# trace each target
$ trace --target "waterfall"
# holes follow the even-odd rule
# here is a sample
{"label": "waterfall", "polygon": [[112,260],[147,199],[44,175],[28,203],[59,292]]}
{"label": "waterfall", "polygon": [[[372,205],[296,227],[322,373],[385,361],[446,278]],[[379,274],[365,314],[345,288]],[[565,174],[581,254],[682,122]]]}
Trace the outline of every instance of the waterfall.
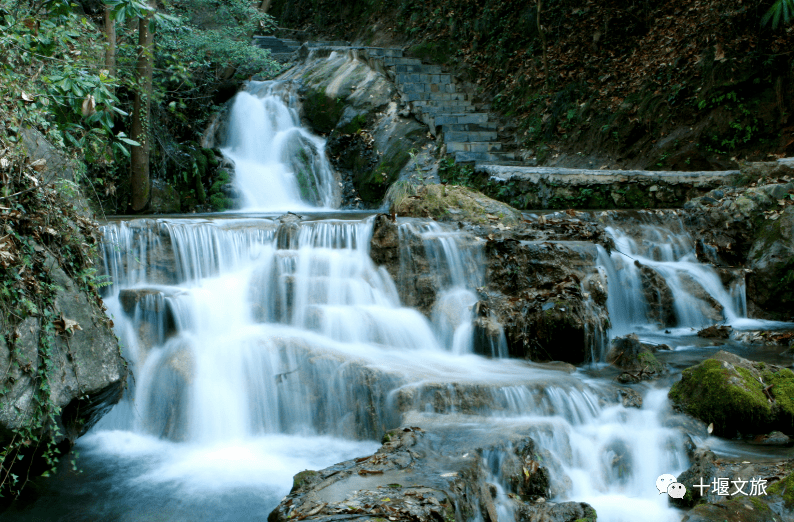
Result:
{"label": "waterfall", "polygon": [[726,290],[721,278],[715,269],[698,261],[695,252],[695,241],[686,231],[674,231],[658,225],[639,225],[629,230],[612,225],[605,228],[616,245],[611,254],[599,247],[599,266],[606,273],[609,290],[608,306],[613,336],[634,332],[638,329],[647,329],[677,327],[683,331],[702,328],[717,323],[734,323],[746,314],[743,279],[736,279],[732,290]]}
{"label": "waterfall", "polygon": [[[105,271],[113,280],[104,297],[134,376],[123,400],[78,443],[87,472],[65,484],[84,520],[115,518],[232,521],[264,518],[290,489],[292,474],[373,453],[384,431],[404,424],[506,433],[518,428],[531,433],[552,475],[552,501],[575,500],[592,503],[602,521],[634,521],[639,511],[647,521],[673,521],[679,516],[656,491],[655,478],[664,473],[679,474],[687,465],[683,434],[665,425],[669,410],[663,390],[647,389],[641,410],[622,406],[614,383],[591,379],[581,370],[570,372],[506,358],[505,340],[477,351],[473,343],[479,287],[485,283],[482,241],[429,220],[399,219],[400,267],[397,275],[375,265],[370,256],[374,217],[351,213],[243,217],[230,213],[199,218],[115,220],[104,225],[102,252]],[[323,142],[301,128],[292,84],[251,82],[233,103],[224,154],[235,166],[235,183],[247,209],[270,212],[334,206],[336,181],[324,158]],[[619,249],[667,278],[683,271],[712,291],[683,247],[668,253],[653,253],[612,229]],[[600,257],[610,285],[643,286],[631,263],[619,270],[619,252]],[[500,475],[499,454],[486,454],[497,492],[497,511],[506,519],[515,512],[508,482]],[[400,291],[420,275],[434,296],[424,310],[405,306]],[[628,295],[609,305],[619,327],[648,323],[640,316],[622,317],[622,310],[640,310]],[[737,296],[713,291],[712,297],[734,315]],[[682,321],[701,321],[686,302],[679,311]],[[676,295],[676,301],[687,293],[683,285]]]}
{"label": "waterfall", "polygon": [[325,154],[325,141],[301,127],[295,85],[291,82],[258,82],[250,81],[245,90],[237,94],[232,105],[228,123],[228,131],[222,153],[234,166],[234,185],[241,197],[241,205],[245,210],[292,211],[316,207],[333,208],[339,205],[337,182]]}

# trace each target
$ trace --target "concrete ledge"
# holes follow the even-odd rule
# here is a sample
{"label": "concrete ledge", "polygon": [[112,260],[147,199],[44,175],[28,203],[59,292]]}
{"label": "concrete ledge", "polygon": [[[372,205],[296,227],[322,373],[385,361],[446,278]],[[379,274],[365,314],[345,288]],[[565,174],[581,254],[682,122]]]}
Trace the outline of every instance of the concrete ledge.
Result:
{"label": "concrete ledge", "polygon": [[701,171],[695,172],[661,171],[617,170],[597,170],[543,167],[530,167],[491,165],[475,165],[475,171],[486,174],[490,177],[500,181],[506,181],[514,179],[536,183],[540,181],[577,185],[582,184],[603,184],[622,183],[636,181],[651,182],[656,180],[669,184],[683,183],[695,186],[710,185],[717,183],[724,183],[728,178],[739,174],[739,170],[721,171]]}

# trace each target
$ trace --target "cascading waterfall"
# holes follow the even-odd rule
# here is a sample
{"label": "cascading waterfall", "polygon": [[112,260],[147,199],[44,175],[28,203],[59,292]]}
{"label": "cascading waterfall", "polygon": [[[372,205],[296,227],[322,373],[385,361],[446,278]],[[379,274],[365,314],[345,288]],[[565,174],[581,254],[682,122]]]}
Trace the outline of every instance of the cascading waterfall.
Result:
{"label": "cascading waterfall", "polygon": [[[651,225],[641,225],[633,236],[616,226],[605,227],[616,246],[611,255],[599,247],[599,265],[606,274],[609,287],[608,309],[612,326],[612,336],[621,335],[643,329],[653,329],[662,326],[673,326],[683,329],[701,328],[720,322],[739,324],[738,320],[746,314],[745,296],[743,279],[738,279],[730,290],[726,290],[718,273],[711,267],[696,261],[695,244],[689,233],[677,233],[663,227]],[[648,275],[643,273],[643,267],[660,277],[664,285],[663,291],[669,291],[676,324],[666,325],[654,324],[649,315],[649,303],[645,297]]]}
{"label": "cascading waterfall", "polygon": [[295,85],[291,82],[256,82],[250,81],[245,91],[238,93],[234,100],[229,118],[226,142],[221,152],[234,166],[234,185],[241,197],[242,207],[247,210],[279,211],[300,210],[315,207],[338,208],[338,185],[324,152],[325,141],[301,127]]}
{"label": "cascading waterfall", "polygon": [[[680,516],[655,489],[656,476],[679,473],[688,466],[682,434],[664,425],[668,408],[664,390],[647,389],[641,410],[621,406],[614,384],[588,378],[582,371],[570,373],[506,358],[503,342],[488,358],[473,354],[472,333],[477,289],[485,280],[480,242],[430,221],[399,220],[404,269],[421,247],[438,291],[430,317],[401,304],[396,281],[368,255],[374,219],[357,215],[301,218],[294,215],[238,218],[227,214],[199,219],[171,218],[109,222],[104,228],[103,264],[113,283],[105,299],[135,375],[124,400],[79,443],[86,463],[96,469],[81,488],[107,497],[75,508],[89,519],[114,518],[192,520],[263,519],[289,489],[294,474],[374,452],[383,431],[404,424],[492,430],[529,427],[552,474],[554,500],[589,501],[604,521],[659,521],[679,520]],[[224,154],[235,166],[235,181],[248,209],[305,211],[308,207],[334,207],[335,180],[325,161],[322,141],[300,128],[292,86],[253,82],[234,102]],[[639,288],[634,266],[602,253],[601,264],[610,277],[610,312],[616,330],[647,323],[636,302],[612,287]],[[680,272],[692,275],[711,293],[711,288],[682,245],[679,250],[654,253],[613,229],[617,247],[669,279]],[[500,475],[498,454],[487,455],[497,489],[500,520],[513,514],[508,485]],[[682,322],[698,322],[682,290],[677,294]],[[731,297],[714,289],[712,296],[731,314],[740,315]],[[313,166],[301,175],[300,166]]]}

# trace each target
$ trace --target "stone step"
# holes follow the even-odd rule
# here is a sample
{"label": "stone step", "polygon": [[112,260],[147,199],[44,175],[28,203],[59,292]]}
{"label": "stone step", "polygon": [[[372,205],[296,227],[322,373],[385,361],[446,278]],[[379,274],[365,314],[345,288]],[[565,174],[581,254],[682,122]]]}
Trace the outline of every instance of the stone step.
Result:
{"label": "stone step", "polygon": [[481,153],[497,152],[501,151],[502,144],[499,142],[459,142],[451,141],[446,143],[447,151],[449,153],[466,152]]}
{"label": "stone step", "polygon": [[413,106],[418,110],[434,114],[473,112],[474,110],[470,102],[457,100],[453,101],[441,101],[435,102],[434,101],[421,101],[413,102]]}
{"label": "stone step", "polygon": [[489,117],[488,113],[464,113],[462,114],[450,114],[440,115],[435,117],[435,125],[459,124],[476,123],[484,123],[488,121]]}
{"label": "stone step", "polygon": [[399,65],[420,65],[422,64],[421,60],[415,58],[401,57],[394,57],[388,56],[383,58],[384,65],[389,67]]}
{"label": "stone step", "polygon": [[395,73],[402,73],[435,74],[443,74],[443,69],[439,66],[427,65],[419,63],[420,64],[400,64],[391,66]]}
{"label": "stone step", "polygon": [[512,153],[488,152],[455,152],[455,162],[460,163],[489,162],[501,163],[503,161],[515,161],[516,159]]}
{"label": "stone step", "polygon": [[443,93],[457,93],[456,85],[451,83],[442,84],[426,83],[403,83],[398,86],[400,91],[407,94],[412,93],[436,93],[434,92]]}
{"label": "stone step", "polygon": [[442,129],[445,134],[451,132],[477,132],[494,131],[498,128],[498,124],[495,122],[485,122],[481,123],[451,124],[446,124],[442,125]]}
{"label": "stone step", "polygon": [[444,142],[486,142],[495,141],[498,139],[496,131],[448,131],[444,130]]}
{"label": "stone step", "polygon": [[349,47],[350,43],[346,41],[311,41],[306,43],[309,48],[330,47]]}
{"label": "stone step", "polygon": [[[372,57],[383,57],[385,63],[388,59],[397,60],[403,60],[403,53],[402,49],[392,48],[363,47],[351,47],[354,49],[359,49],[364,51]],[[386,65],[392,65],[396,63],[386,63]]]}
{"label": "stone step", "polygon": [[407,93],[403,95],[403,100],[407,102],[425,101],[426,100],[434,101],[455,100],[459,100],[463,101],[467,100],[468,96],[467,94],[458,92],[449,93],[445,92],[415,92],[413,93]]}
{"label": "stone step", "polygon": [[452,83],[452,75],[443,73],[439,74],[404,73],[397,73],[395,76],[395,82],[399,84],[419,83],[434,84],[448,84]]}

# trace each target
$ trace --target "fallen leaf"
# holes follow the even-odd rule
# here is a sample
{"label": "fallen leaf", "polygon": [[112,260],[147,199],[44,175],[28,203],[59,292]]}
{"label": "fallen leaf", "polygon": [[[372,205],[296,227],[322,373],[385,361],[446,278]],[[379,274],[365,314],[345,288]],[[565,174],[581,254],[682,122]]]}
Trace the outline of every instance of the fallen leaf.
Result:
{"label": "fallen leaf", "polygon": [[711,422],[708,426],[707,430],[710,435],[713,432],[714,428],[714,424],[712,423]]}
{"label": "fallen leaf", "polygon": [[43,171],[46,167],[46,163],[47,163],[46,159],[39,159],[30,163],[31,167],[38,172],[39,172]]}
{"label": "fallen leaf", "polygon": [[80,326],[76,321],[66,318],[61,314],[61,317],[53,322],[57,332],[59,333],[71,335],[77,330],[83,330]]}
{"label": "fallen leaf", "polygon": [[83,116],[86,117],[93,115],[96,111],[96,101],[92,94],[88,94],[85,98],[82,103],[81,110]]}
{"label": "fallen leaf", "polygon": [[35,101],[34,98],[29,95],[23,91],[21,95],[23,101],[30,103],[34,102]]}

